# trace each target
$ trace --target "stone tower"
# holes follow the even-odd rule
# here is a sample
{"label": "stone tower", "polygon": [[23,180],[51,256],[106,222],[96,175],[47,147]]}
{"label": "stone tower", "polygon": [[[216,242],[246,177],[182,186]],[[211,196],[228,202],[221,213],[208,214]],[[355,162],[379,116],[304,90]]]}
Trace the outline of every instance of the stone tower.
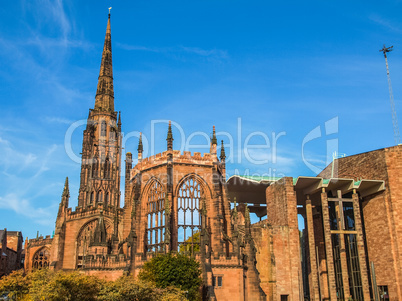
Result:
{"label": "stone tower", "polygon": [[78,206],[84,208],[95,206],[99,203],[103,203],[104,207],[111,206],[115,208],[120,208],[120,176],[121,154],[121,117],[117,118],[118,114],[114,110],[114,97],[113,78],[110,15],[109,15],[99,75],[94,109],[90,109],[86,128],[83,135],[82,159],[79,194],[78,201]]}
{"label": "stone tower", "polygon": [[57,218],[54,236],[47,245],[38,244],[38,250],[32,249],[36,253],[44,254],[49,251],[51,260],[49,266],[54,269],[81,269],[88,272],[94,269],[103,269],[105,277],[118,277],[127,265],[127,258],[119,252],[119,221],[122,214],[120,207],[120,184],[121,146],[122,140],[120,115],[114,111],[114,97],[112,59],[110,13],[108,19],[99,75],[94,108],[90,109],[86,128],[83,135],[82,158],[78,204],[74,211],[69,206],[69,190],[67,178],[64,188]]}

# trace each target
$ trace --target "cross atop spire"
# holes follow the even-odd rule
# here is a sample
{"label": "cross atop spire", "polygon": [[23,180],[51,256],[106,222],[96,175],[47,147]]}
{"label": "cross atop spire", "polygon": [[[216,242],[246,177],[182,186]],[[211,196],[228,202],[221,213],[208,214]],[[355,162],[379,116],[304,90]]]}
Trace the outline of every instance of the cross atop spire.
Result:
{"label": "cross atop spire", "polygon": [[106,112],[114,112],[114,94],[113,79],[112,56],[111,37],[110,14],[110,9],[109,11],[108,20],[105,38],[100,69],[98,80],[98,84],[97,89],[95,100],[95,110]]}

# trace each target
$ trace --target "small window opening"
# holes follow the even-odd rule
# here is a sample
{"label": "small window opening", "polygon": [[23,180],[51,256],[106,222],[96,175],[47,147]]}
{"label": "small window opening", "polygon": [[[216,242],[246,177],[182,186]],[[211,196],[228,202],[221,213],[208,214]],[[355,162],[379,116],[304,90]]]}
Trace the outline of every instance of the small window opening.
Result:
{"label": "small window opening", "polygon": [[223,282],[222,280],[222,276],[213,276],[212,280],[214,288],[215,287],[222,287]]}
{"label": "small window opening", "polygon": [[389,297],[388,286],[378,286],[378,290],[380,299],[382,301],[388,301],[389,299]]}

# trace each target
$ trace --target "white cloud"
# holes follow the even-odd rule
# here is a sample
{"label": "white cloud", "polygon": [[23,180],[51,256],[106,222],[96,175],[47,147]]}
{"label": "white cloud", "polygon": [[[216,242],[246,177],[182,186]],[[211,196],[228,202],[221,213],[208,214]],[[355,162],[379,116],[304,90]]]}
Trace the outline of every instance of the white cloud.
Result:
{"label": "white cloud", "polygon": [[117,43],[117,46],[124,50],[135,51],[145,51],[159,53],[187,53],[205,57],[212,57],[224,59],[228,57],[227,52],[223,50],[217,49],[204,49],[196,47],[177,46],[175,47],[150,47],[134,45],[130,45],[121,43]]}
{"label": "white cloud", "polygon": [[73,121],[65,118],[57,117],[51,117],[49,116],[45,118],[45,121],[51,123],[63,124],[70,125],[74,122]]}
{"label": "white cloud", "polygon": [[382,17],[376,14],[374,14],[369,16],[369,19],[375,23],[390,30],[398,33],[402,33],[402,28],[400,24],[396,24],[390,21],[385,19]]}
{"label": "white cloud", "polygon": [[0,195],[0,208],[2,209],[11,210],[20,215],[33,219],[42,224],[53,224],[53,219],[50,208],[35,208],[31,203],[30,199],[23,198],[15,193],[10,193],[2,197]]}
{"label": "white cloud", "polygon": [[32,164],[36,161],[37,157],[35,154],[20,151],[15,147],[7,140],[0,137],[0,143],[4,146],[0,148],[0,166],[4,166],[5,171],[11,167],[16,168],[18,167],[24,169]]}

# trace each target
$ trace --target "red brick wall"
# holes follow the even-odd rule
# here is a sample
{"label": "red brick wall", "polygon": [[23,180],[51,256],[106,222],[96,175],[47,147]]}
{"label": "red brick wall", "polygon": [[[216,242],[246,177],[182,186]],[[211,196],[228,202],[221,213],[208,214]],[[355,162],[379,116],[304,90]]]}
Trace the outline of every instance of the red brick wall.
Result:
{"label": "red brick wall", "polygon": [[21,246],[19,246],[19,242],[20,240],[19,236],[13,236],[7,235],[7,247],[15,251],[21,249]]}
{"label": "red brick wall", "polygon": [[[402,183],[401,179],[402,175],[402,146],[399,145],[394,147],[382,149],[338,159],[335,165],[335,177],[352,178],[356,180],[365,179],[384,180],[386,190],[373,196],[366,197],[363,201],[362,207],[368,252],[369,262],[373,261],[375,265],[376,275],[378,285],[388,285],[390,296],[390,300],[402,300],[402,223],[401,219],[402,213]],[[332,166],[330,165],[317,176],[326,178],[330,178]]]}

